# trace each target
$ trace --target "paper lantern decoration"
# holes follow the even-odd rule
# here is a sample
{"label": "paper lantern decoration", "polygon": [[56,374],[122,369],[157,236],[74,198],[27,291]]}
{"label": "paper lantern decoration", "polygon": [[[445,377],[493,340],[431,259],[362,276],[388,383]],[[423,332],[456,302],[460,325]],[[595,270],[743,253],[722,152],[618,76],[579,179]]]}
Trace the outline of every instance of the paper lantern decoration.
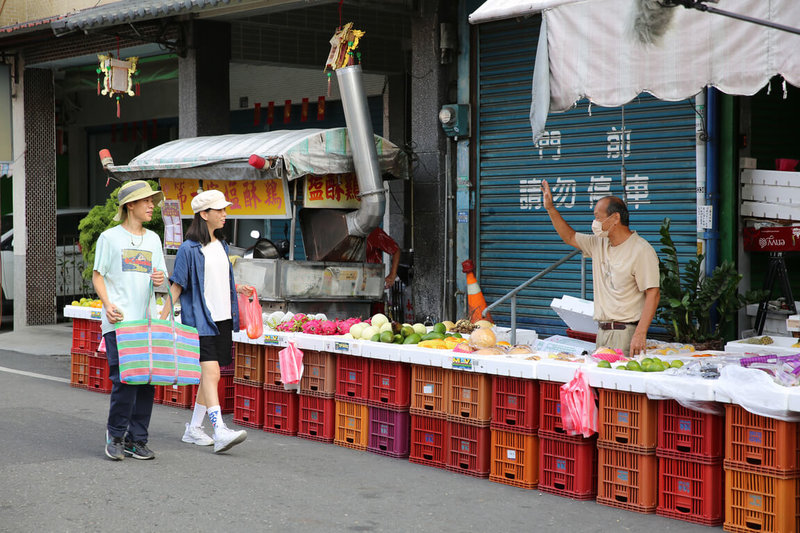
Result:
{"label": "paper lantern decoration", "polygon": [[[124,60],[117,59],[110,55],[98,55],[99,65],[97,70],[98,76],[98,95],[107,95],[112,98],[116,98],[117,108],[117,118],[120,118],[120,100],[123,95],[134,96],[139,95],[139,84],[134,79],[138,74],[137,64],[138,62],[138,57],[131,57]],[[136,89],[134,92],[134,83]]]}

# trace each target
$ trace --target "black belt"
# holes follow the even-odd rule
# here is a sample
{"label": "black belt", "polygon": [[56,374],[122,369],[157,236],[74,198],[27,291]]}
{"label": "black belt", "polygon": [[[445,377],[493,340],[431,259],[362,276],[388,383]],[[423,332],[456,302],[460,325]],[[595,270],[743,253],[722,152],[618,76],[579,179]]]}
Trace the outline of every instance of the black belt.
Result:
{"label": "black belt", "polygon": [[601,330],[624,330],[628,326],[634,326],[638,325],[638,321],[636,322],[619,322],[611,321],[609,322],[599,322],[598,325]]}

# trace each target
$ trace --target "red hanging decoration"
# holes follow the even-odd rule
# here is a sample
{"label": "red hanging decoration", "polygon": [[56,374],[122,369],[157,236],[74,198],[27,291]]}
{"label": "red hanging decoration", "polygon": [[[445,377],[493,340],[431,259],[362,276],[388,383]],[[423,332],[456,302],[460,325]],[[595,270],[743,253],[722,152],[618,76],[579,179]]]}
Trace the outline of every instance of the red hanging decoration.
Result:
{"label": "red hanging decoration", "polygon": [[138,81],[137,81],[135,85],[135,94],[136,96],[140,96],[140,85]]}
{"label": "red hanging decoration", "polygon": [[118,95],[116,98],[116,117],[119,118],[120,118],[120,98]]}
{"label": "red hanging decoration", "polygon": [[301,122],[306,122],[308,119],[308,115],[309,99],[307,98],[303,98],[302,100],[301,111],[301,116],[300,118]]}
{"label": "red hanging decoration", "polygon": [[275,102],[272,101],[268,102],[267,111],[267,123],[268,125],[272,125],[274,121],[274,103]]}
{"label": "red hanging decoration", "polygon": [[152,119],[151,135],[151,139],[153,140],[157,140],[158,130],[157,119]]}
{"label": "red hanging decoration", "polygon": [[285,100],[284,111],[284,121],[283,119],[284,124],[287,124],[291,122],[291,100]]}
{"label": "red hanging decoration", "polygon": [[320,121],[325,119],[325,97],[321,95],[318,99],[317,114],[317,120]]}
{"label": "red hanging decoration", "polygon": [[257,102],[258,103],[254,103],[254,126],[259,126],[261,121],[261,104]]}

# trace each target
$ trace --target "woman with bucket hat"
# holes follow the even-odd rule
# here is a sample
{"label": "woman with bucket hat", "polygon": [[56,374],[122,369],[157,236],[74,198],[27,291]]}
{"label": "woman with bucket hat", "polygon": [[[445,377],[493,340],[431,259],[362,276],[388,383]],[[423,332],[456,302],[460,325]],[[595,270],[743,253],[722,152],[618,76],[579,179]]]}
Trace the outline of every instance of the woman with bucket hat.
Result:
{"label": "woman with bucket hat", "polygon": [[[170,281],[173,300],[181,299],[181,323],[197,328],[200,341],[201,382],[197,394],[192,417],[182,438],[183,442],[204,446],[213,444],[215,453],[223,452],[246,440],[247,432],[228,429],[223,420],[218,393],[221,367],[232,363],[232,332],[239,330],[237,291],[247,295],[252,293],[253,288],[248,286],[236,286],[231,263],[228,258],[229,249],[222,230],[226,220],[226,208],[231,205],[220,190],[209,190],[198,193],[191,201],[194,218],[179,249]],[[214,431],[213,439],[207,435],[201,426],[207,412]],[[162,320],[170,313],[165,307],[161,315]]]}
{"label": "woman with bucket hat", "polygon": [[162,285],[166,278],[166,268],[161,241],[157,234],[142,225],[152,219],[154,207],[163,201],[163,192],[152,189],[146,181],[135,180],[123,184],[118,191],[119,208],[114,218],[120,224],[103,232],[97,241],[92,279],[95,290],[102,302],[105,313],[101,317],[112,389],[107,425],[105,454],[113,460],[122,460],[126,455],[138,459],[153,459],[155,454],[148,447],[148,429],[153,406],[154,390],[153,385],[128,385],[121,382],[115,328],[116,322],[146,318],[148,307],[153,317],[157,312],[152,287]]}

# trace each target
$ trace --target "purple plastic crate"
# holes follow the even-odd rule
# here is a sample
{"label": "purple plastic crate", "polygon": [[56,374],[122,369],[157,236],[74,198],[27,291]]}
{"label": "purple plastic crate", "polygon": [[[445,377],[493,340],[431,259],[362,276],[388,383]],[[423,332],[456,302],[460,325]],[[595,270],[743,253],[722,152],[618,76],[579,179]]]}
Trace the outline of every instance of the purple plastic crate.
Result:
{"label": "purple plastic crate", "polygon": [[410,421],[409,411],[399,412],[381,408],[369,407],[369,436],[367,450],[374,453],[399,458],[407,457],[409,453]]}

